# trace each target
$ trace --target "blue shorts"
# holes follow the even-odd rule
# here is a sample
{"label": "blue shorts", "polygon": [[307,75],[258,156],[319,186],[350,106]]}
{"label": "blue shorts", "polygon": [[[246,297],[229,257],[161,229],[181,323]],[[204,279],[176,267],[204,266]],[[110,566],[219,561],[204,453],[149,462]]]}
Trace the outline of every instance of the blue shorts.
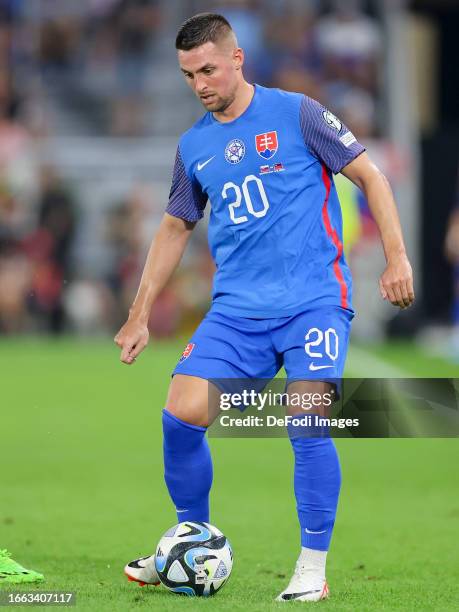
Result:
{"label": "blue shorts", "polygon": [[342,378],[348,346],[351,322],[355,314],[351,311],[337,306],[322,306],[290,316],[272,319],[258,319],[235,316],[209,311],[193,335],[172,374],[189,375],[208,379],[272,379],[284,365],[288,380],[334,380]]}

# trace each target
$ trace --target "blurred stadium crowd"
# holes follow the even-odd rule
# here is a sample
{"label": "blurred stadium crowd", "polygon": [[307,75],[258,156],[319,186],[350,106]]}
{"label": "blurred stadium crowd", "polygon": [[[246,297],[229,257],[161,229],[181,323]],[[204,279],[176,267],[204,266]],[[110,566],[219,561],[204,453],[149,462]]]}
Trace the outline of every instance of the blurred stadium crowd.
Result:
{"label": "blurred stadium crowd", "polygon": [[[145,139],[152,142],[161,137],[176,138],[195,118],[181,110],[194,102],[184,95],[173,52],[173,39],[178,24],[193,13],[210,10],[221,12],[230,20],[246,53],[246,76],[250,81],[305,93],[321,101],[344,120],[359,139],[383,137],[386,111],[383,94],[384,31],[378,15],[370,9],[373,4],[357,0],[262,0],[193,0],[179,3],[157,0],[0,0],[0,333],[90,331],[112,332],[124,318],[136,287],[151,234],[144,231],[148,214],[160,215],[166,203],[153,196],[154,204],[146,204],[143,186],[133,183],[104,209],[105,229],[100,239],[105,245],[111,264],[88,282],[81,275],[75,255],[85,213],[78,181],[68,181],[57,165],[50,164],[37,153],[43,142],[61,137],[110,138],[118,148],[121,140]],[[173,335],[194,308],[200,315],[206,307],[213,271],[203,239],[196,256],[161,297],[152,314],[152,330],[159,336]],[[175,105],[161,94],[165,89],[174,95]]]}
{"label": "blurred stadium crowd", "polygon": [[[93,135],[104,133],[116,136],[144,136],[151,133],[151,125],[145,123],[147,105],[154,104],[149,95],[155,87],[156,76],[150,68],[169,24],[164,14],[167,3],[159,0],[84,0],[80,2],[69,0],[1,0],[2,56],[2,97],[8,96],[17,116],[30,127],[43,133],[55,127],[56,118],[49,113],[49,99],[56,99],[70,112],[82,114],[84,122],[90,122]],[[360,137],[371,134],[377,125],[378,90],[381,84],[381,75],[378,69],[382,50],[382,32],[377,20],[361,10],[362,0],[333,0],[325,13],[319,0],[193,0],[181,3],[184,17],[199,11],[214,10],[222,13],[230,20],[246,53],[246,75],[249,80],[306,93],[328,105],[334,102],[335,109]]]}

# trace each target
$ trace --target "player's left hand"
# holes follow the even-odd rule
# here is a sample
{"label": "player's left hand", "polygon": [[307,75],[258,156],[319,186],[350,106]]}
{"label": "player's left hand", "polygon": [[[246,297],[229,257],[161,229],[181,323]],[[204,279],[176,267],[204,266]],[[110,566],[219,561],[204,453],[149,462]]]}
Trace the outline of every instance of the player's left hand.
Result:
{"label": "player's left hand", "polygon": [[385,270],[380,279],[379,284],[382,298],[391,302],[394,306],[398,306],[402,309],[408,308],[414,302],[415,296],[413,286],[413,275],[411,266],[406,255],[401,255],[394,258],[389,259]]}

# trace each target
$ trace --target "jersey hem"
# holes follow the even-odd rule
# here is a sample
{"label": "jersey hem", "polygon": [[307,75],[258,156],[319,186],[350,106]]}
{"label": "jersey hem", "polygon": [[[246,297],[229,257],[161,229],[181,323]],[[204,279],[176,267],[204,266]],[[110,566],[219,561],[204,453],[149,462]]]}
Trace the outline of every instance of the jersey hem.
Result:
{"label": "jersey hem", "polygon": [[323,301],[319,300],[314,302],[307,302],[292,308],[275,310],[247,310],[218,302],[212,302],[210,311],[246,318],[256,318],[265,319],[289,317],[303,312],[310,309],[315,309],[324,306],[330,306],[337,307],[355,314],[351,304],[345,308],[337,301],[327,300]]}

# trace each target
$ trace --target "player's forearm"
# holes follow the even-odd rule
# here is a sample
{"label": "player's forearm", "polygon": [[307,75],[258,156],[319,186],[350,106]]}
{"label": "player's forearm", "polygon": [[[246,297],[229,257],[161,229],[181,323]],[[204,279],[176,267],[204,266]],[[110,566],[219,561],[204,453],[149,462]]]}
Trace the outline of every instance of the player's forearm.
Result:
{"label": "player's forearm", "polygon": [[369,207],[377,225],[380,233],[386,259],[388,261],[396,257],[406,255],[406,251],[404,243],[402,230],[396,205],[390,185],[384,175],[380,171],[375,171],[370,180],[363,183],[362,188],[368,202]]}
{"label": "player's forearm", "polygon": [[129,318],[147,322],[150,315],[152,304],[164,288],[179,264],[194,226],[194,224],[165,215],[150,247],[137,294],[129,312]]}

